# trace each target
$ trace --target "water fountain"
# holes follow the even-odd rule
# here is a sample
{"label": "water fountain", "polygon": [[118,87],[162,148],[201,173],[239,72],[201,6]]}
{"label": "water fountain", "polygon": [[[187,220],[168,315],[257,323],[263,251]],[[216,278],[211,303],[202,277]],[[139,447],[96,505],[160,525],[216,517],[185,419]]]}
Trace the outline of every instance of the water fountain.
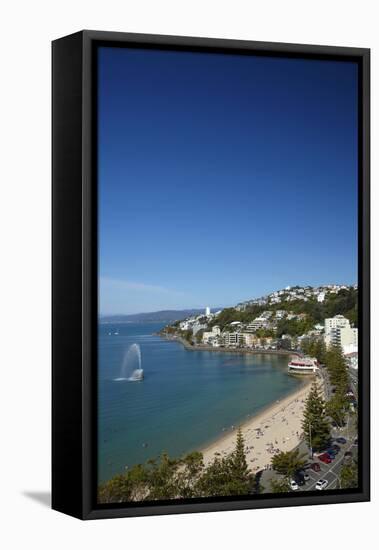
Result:
{"label": "water fountain", "polygon": [[141,353],[140,346],[134,342],[128,349],[125,353],[122,364],[119,377],[114,380],[117,381],[139,381],[143,380],[144,376],[143,370],[141,367]]}

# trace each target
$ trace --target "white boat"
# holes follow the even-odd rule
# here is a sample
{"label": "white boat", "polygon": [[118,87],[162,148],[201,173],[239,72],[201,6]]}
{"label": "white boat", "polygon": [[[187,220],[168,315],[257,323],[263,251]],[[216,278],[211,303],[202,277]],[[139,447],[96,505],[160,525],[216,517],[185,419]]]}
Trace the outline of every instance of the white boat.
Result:
{"label": "white boat", "polygon": [[288,364],[288,372],[295,374],[305,374],[303,375],[311,374],[315,374],[319,370],[317,358],[305,357],[293,357]]}

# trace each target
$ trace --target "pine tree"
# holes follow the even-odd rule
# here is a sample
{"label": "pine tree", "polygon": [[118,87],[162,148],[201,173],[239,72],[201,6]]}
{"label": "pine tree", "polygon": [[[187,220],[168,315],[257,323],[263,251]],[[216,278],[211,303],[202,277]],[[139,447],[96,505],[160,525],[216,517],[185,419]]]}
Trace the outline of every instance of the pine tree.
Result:
{"label": "pine tree", "polygon": [[234,474],[236,478],[241,481],[246,481],[249,477],[248,465],[247,464],[245,452],[245,444],[241,428],[238,428],[236,443],[236,446],[233,455],[233,464]]}
{"label": "pine tree", "polygon": [[322,450],[327,444],[330,437],[329,424],[326,417],[325,408],[325,402],[320,394],[316,383],[313,383],[306,402],[302,426],[308,446],[315,450]]}
{"label": "pine tree", "polygon": [[342,392],[346,392],[348,385],[349,378],[346,364],[341,347],[337,345],[331,345],[326,352],[325,363],[328,371],[330,382],[333,385]]}
{"label": "pine tree", "polygon": [[285,452],[281,452],[276,455],[272,458],[272,466],[275,471],[285,477],[287,484],[294,476],[298,471],[303,469],[306,463],[305,456],[304,454],[300,454],[299,449],[296,449],[291,451]]}

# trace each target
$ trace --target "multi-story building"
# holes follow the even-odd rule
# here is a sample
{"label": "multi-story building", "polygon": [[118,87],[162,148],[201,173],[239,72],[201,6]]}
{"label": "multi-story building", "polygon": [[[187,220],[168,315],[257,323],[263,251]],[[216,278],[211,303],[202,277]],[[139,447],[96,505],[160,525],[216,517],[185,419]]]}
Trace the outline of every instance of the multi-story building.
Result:
{"label": "multi-story building", "polygon": [[331,332],[331,330],[335,329],[340,328],[350,327],[350,323],[349,320],[342,315],[337,315],[332,318],[326,318],[324,322],[325,333],[326,335]]}
{"label": "multi-story building", "polygon": [[254,332],[261,328],[267,328],[268,326],[268,321],[266,318],[262,317],[256,317],[252,322],[247,325],[246,330],[249,332]]}
{"label": "multi-story building", "polygon": [[247,332],[240,333],[243,337],[244,344],[247,346],[253,346],[257,344],[258,343],[258,339],[255,335],[255,334]]}
{"label": "multi-story building", "polygon": [[232,346],[243,345],[245,342],[243,333],[237,332],[225,332],[227,333],[223,333],[223,341],[225,346]]}
{"label": "multi-story building", "polygon": [[338,315],[332,318],[325,319],[325,335],[324,337],[326,346],[333,345],[338,345],[344,350],[351,349],[352,345],[355,350],[358,346],[358,328],[352,328],[348,319],[341,315]]}

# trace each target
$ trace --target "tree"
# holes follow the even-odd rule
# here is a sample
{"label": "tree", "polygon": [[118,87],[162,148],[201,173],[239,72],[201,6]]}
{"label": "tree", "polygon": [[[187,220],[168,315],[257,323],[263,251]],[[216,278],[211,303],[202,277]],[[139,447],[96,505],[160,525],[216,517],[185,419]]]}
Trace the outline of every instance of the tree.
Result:
{"label": "tree", "polygon": [[325,364],[326,358],[326,347],[323,338],[318,338],[312,337],[314,338],[305,338],[302,342],[302,350],[305,354],[316,358],[320,364]]}
{"label": "tree", "polygon": [[192,329],[189,329],[182,332],[182,334],[183,338],[191,345],[193,345],[193,339],[192,341],[193,336],[193,332]]}
{"label": "tree", "polygon": [[199,344],[202,342],[204,331],[204,329],[201,329],[197,331],[195,337],[196,343]]}
{"label": "tree", "polygon": [[325,364],[329,375],[330,383],[342,392],[346,393],[349,381],[348,371],[346,363],[341,347],[337,345],[332,345],[328,347],[325,359]]}
{"label": "tree", "polygon": [[244,447],[244,441],[241,430],[238,430],[235,450],[227,456],[220,458],[216,457],[209,465],[205,466],[203,460],[203,455],[198,452],[191,453],[182,458],[170,458],[167,453],[163,453],[158,459],[151,459],[144,465],[136,465],[124,474],[116,476],[99,487],[98,495],[100,503],[116,503],[129,501],[162,500],[178,498],[184,498],[220,496],[245,495],[252,491],[255,481],[255,477],[249,470],[247,465]]}
{"label": "tree", "polygon": [[357,464],[354,462],[348,465],[343,465],[340,472],[340,483],[342,489],[350,488],[354,488],[358,487],[358,469]]}
{"label": "tree", "polygon": [[346,397],[345,393],[338,390],[326,404],[326,413],[338,426],[342,427],[345,423],[345,417],[349,407],[349,403]]}
{"label": "tree", "polygon": [[282,479],[277,480],[275,479],[271,480],[270,484],[271,486],[271,492],[274,493],[288,493],[290,490],[288,480],[282,478]]}
{"label": "tree", "polygon": [[284,476],[288,483],[294,476],[296,472],[304,468],[307,461],[303,459],[306,455],[300,453],[299,448],[291,451],[285,452],[281,452],[275,455],[272,459],[272,465],[274,470],[278,473]]}
{"label": "tree", "polygon": [[309,447],[315,450],[320,450],[324,449],[328,442],[330,437],[329,424],[326,417],[325,402],[319,392],[316,382],[314,382],[309,393],[305,406],[304,415],[302,425],[306,441]]}
{"label": "tree", "polygon": [[237,433],[236,446],[234,451],[232,455],[233,469],[233,474],[235,478],[243,482],[250,480],[250,476],[246,459],[245,450],[245,444],[241,429],[239,426]]}

